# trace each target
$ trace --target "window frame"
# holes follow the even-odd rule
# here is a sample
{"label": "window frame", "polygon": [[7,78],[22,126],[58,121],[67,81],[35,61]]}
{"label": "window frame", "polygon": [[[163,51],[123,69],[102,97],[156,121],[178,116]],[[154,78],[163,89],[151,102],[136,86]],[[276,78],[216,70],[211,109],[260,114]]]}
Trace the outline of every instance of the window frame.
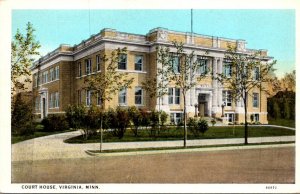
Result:
{"label": "window frame", "polygon": [[[143,71],[143,67],[144,57],[143,55],[135,55],[135,71]],[[141,62],[139,62],[138,63],[137,58],[140,57]],[[139,70],[137,67],[138,65],[140,68]]]}
{"label": "window frame", "polygon": [[223,61],[223,72],[224,76],[229,78],[232,77],[232,66],[233,68],[232,62],[228,61]]}
{"label": "window frame", "polygon": [[81,62],[78,62],[78,77],[81,77],[82,75],[82,66]]}
{"label": "window frame", "polygon": [[[142,87],[137,86],[136,88],[135,86],[135,105],[143,105],[143,91]],[[136,94],[137,90],[140,90],[141,94],[139,95]],[[141,98],[140,99],[140,103],[137,103],[137,97]]]}
{"label": "window frame", "polygon": [[[179,74],[181,72],[180,69],[180,64],[181,62],[179,56],[173,53],[171,57],[172,57],[172,61],[171,59],[172,63],[172,68],[174,72],[174,73]],[[177,67],[175,66],[174,65],[174,64],[178,66]],[[177,62],[177,64],[174,63]]]}
{"label": "window frame", "polygon": [[92,62],[91,58],[87,58],[89,59],[85,59],[85,73],[86,75],[90,75],[92,72]]}
{"label": "window frame", "polygon": [[[127,105],[127,88],[123,88],[123,89],[119,91],[118,98],[118,104],[122,106]],[[124,97],[124,102],[120,102],[122,101],[120,99],[123,97],[122,96]],[[125,94],[122,94],[123,93]]]}
{"label": "window frame", "polygon": [[[118,64],[118,70],[127,70],[127,54],[121,54],[119,55]],[[125,68],[120,68],[122,64],[123,65],[124,65]],[[121,58],[124,57],[125,56],[125,58]]]}
{"label": "window frame", "polygon": [[[196,72],[198,75],[202,75],[207,74],[208,70],[208,57],[201,56],[197,56],[197,62],[199,65]],[[204,60],[204,65],[201,65],[201,61],[202,63]],[[206,70],[203,70],[203,66],[204,68]]]}
{"label": "window frame", "polygon": [[232,95],[231,93],[233,93],[229,90],[223,90],[222,93],[222,103],[227,107],[231,107],[233,102]]}
{"label": "window frame", "polygon": [[102,71],[101,70],[101,61],[100,54],[99,54],[97,55],[96,56],[96,72]]}
{"label": "window frame", "polygon": [[171,104],[176,105],[180,105],[180,96],[181,96],[180,92],[180,88],[172,87],[173,88],[168,88],[168,103]]}
{"label": "window frame", "polygon": [[253,108],[259,108],[259,93],[255,92],[253,92],[252,103]]}
{"label": "window frame", "polygon": [[89,106],[87,107],[91,106],[91,90],[86,90],[86,104],[85,102],[86,106]]}

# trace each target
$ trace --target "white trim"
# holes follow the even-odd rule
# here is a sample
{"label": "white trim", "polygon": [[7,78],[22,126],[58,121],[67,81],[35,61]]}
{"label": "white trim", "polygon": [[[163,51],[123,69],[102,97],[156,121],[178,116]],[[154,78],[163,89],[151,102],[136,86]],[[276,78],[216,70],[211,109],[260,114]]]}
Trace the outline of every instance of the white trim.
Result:
{"label": "white trim", "polygon": [[58,63],[62,61],[73,61],[73,56],[66,56],[58,55],[58,56],[52,59],[49,59],[49,62],[45,61],[46,62],[42,62],[40,69],[38,70],[39,69],[35,67],[32,71],[32,74],[37,73],[37,72],[45,69],[52,66],[53,65]]}
{"label": "white trim", "polygon": [[64,111],[60,111],[58,112],[48,112],[48,116],[50,114],[58,114],[67,113]]}
{"label": "white trim", "polygon": [[142,71],[130,70],[117,69],[116,71],[119,72],[130,73],[134,73],[147,74],[147,72],[146,71]]}

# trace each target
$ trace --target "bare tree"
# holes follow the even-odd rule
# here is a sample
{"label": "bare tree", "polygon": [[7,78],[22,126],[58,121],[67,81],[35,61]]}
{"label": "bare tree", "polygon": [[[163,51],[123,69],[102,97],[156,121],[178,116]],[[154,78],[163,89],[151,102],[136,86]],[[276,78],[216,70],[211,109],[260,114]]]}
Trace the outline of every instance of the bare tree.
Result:
{"label": "bare tree", "polygon": [[172,42],[175,48],[175,52],[170,52],[170,47],[163,47],[159,48],[158,61],[163,65],[161,66],[166,67],[168,84],[172,83],[180,89],[181,94],[183,98],[183,102],[184,110],[183,108],[184,140],[184,147],[186,147],[187,135],[187,116],[186,107],[187,105],[186,100],[187,92],[196,85],[198,81],[205,77],[208,72],[207,70],[201,74],[196,74],[197,69],[203,65],[196,59],[194,52],[187,53],[184,49],[183,43]]}
{"label": "bare tree", "polygon": [[112,51],[109,57],[105,55],[101,56],[101,60],[105,66],[105,70],[98,73],[90,76],[85,79],[85,83],[86,85],[85,89],[93,91],[93,95],[97,95],[100,100],[100,105],[102,114],[100,120],[100,152],[102,152],[103,134],[103,129],[102,125],[103,121],[103,115],[104,105],[105,101],[111,101],[118,91],[126,88],[130,88],[134,78],[129,78],[128,73],[118,72],[118,66],[121,56],[127,52],[126,48],[121,49],[119,48]]}
{"label": "bare tree", "polygon": [[258,52],[251,54],[247,54],[238,52],[236,47],[228,45],[228,49],[225,55],[225,59],[228,62],[226,66],[222,67],[227,69],[221,73],[217,73],[215,78],[223,84],[230,92],[231,97],[235,100],[235,102],[242,100],[245,114],[244,118],[245,120],[244,124],[245,132],[245,144],[248,144],[248,120],[247,122],[248,105],[247,101],[250,96],[251,98],[253,89],[260,89],[260,98],[262,92],[268,93],[267,83],[271,82],[272,79],[269,75],[270,72],[275,71],[273,67],[276,62],[276,60],[270,63],[263,63],[261,58]]}

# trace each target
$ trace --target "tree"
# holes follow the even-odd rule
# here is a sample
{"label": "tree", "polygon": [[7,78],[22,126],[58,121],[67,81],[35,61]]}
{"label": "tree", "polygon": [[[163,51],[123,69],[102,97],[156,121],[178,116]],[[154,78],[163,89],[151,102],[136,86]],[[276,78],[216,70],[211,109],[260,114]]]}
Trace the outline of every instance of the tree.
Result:
{"label": "tree", "polygon": [[284,77],[281,80],[281,84],[282,90],[293,91],[295,91],[296,79],[296,73],[294,69],[291,73],[285,73]]}
{"label": "tree", "polygon": [[[86,85],[85,89],[91,90],[93,95],[97,95],[100,100],[100,108],[103,113],[104,107],[104,102],[112,100],[116,93],[121,90],[126,88],[130,88],[134,78],[129,78],[128,73],[124,73],[117,71],[119,62],[122,56],[127,52],[126,48],[121,49],[119,48],[112,51],[109,57],[105,55],[100,57],[101,61],[105,64],[105,70],[101,72],[91,76],[87,77],[84,81]],[[101,114],[100,123],[100,152],[102,151],[103,133],[102,124],[103,118],[103,114]]]}
{"label": "tree", "polygon": [[184,147],[186,147],[187,135],[187,124],[186,103],[186,96],[188,91],[196,85],[198,81],[205,77],[208,72],[207,69],[203,74],[197,75],[195,71],[203,65],[197,60],[195,60],[195,56],[194,51],[188,53],[184,51],[183,47],[183,43],[172,42],[175,48],[175,52],[171,53],[169,47],[160,47],[158,51],[158,60],[162,65],[162,67],[166,67],[168,82],[173,84],[180,89],[181,94],[183,98],[183,102],[184,110],[183,108],[184,140]]}
{"label": "tree", "polygon": [[140,112],[135,106],[132,106],[128,108],[128,111],[129,117],[132,122],[134,126],[131,126],[131,130],[132,130],[136,138],[138,135],[138,129],[139,127],[142,123],[142,116]]}
{"label": "tree", "polygon": [[[157,67],[156,75],[152,78],[147,79],[145,82],[142,82],[142,86],[148,93],[150,98],[154,98],[158,99],[158,115],[159,123],[161,122],[161,104],[163,96],[167,95],[168,93],[168,89],[169,81],[168,76],[169,78],[169,72],[167,71],[167,67],[166,65],[172,62],[172,58],[169,58],[169,49],[167,48],[162,47],[158,47],[156,48],[157,52],[157,64],[161,65],[161,67]],[[161,126],[159,125],[159,132]]]}
{"label": "tree", "polygon": [[29,68],[32,64],[34,60],[34,57],[39,55],[39,54],[38,50],[41,46],[38,41],[35,40],[34,32],[35,30],[30,22],[27,23],[26,31],[26,35],[21,34],[19,30],[19,28],[17,31],[11,44],[11,94],[13,95],[16,91],[20,90],[24,90],[29,89],[26,87],[26,83],[30,83],[31,81],[30,77],[31,75]]}
{"label": "tree", "polygon": [[251,92],[255,89],[258,89],[260,92],[260,97],[262,92],[268,92],[265,87],[266,83],[271,82],[272,78],[270,78],[269,73],[274,71],[273,66],[276,62],[276,60],[270,63],[263,63],[260,58],[259,53],[250,54],[246,54],[237,52],[237,48],[230,45],[228,45],[228,50],[226,51],[225,58],[228,62],[227,67],[230,71],[222,73],[217,73],[215,78],[223,84],[230,92],[231,97],[237,102],[242,100],[245,114],[244,118],[245,120],[244,124],[245,134],[245,144],[248,144],[248,121],[247,123],[248,104],[247,102],[248,98],[252,96]]}
{"label": "tree", "polygon": [[24,101],[22,98],[21,94],[20,93],[16,95],[15,100],[15,104],[14,102],[12,107],[11,124],[11,129],[13,134],[24,135],[34,134],[33,119],[34,117],[32,113],[32,107],[30,103]]}

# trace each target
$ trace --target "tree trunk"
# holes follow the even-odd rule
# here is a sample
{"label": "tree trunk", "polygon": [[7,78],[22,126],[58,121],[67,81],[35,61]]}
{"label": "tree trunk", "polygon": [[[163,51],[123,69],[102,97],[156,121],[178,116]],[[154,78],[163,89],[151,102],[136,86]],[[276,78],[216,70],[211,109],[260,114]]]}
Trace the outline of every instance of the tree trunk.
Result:
{"label": "tree trunk", "polygon": [[245,140],[245,144],[244,142],[245,145],[248,144],[248,129],[247,114],[247,94],[246,92],[244,100],[244,104],[245,118],[245,123],[244,127],[245,133],[245,138],[244,136]]}
{"label": "tree trunk", "polygon": [[184,111],[183,115],[184,119],[183,117],[184,121],[184,148],[188,147],[187,146],[187,133],[186,118],[186,96],[183,92],[184,106]]}

